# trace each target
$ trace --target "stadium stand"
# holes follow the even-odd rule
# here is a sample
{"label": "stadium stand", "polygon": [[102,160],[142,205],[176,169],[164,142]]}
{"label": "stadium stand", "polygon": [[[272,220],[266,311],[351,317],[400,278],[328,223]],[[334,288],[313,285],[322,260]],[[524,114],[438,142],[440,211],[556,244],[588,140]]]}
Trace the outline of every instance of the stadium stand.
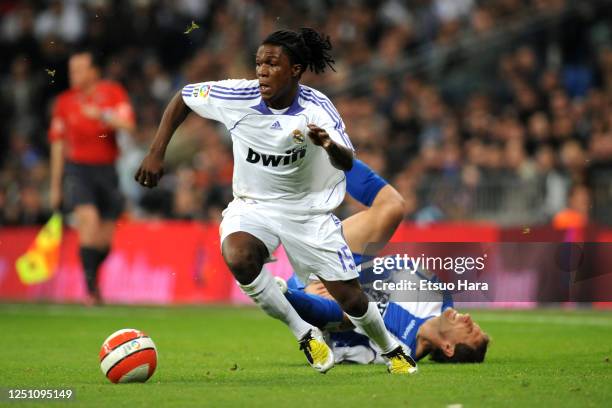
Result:
{"label": "stadium stand", "polygon": [[[55,0],[51,1],[4,1],[0,7],[0,51],[5,62],[0,67],[0,225],[38,225],[48,217],[48,148],[46,129],[54,96],[67,87],[66,60],[75,44],[94,46],[105,54],[105,76],[121,82],[128,90],[139,118],[136,134],[120,136],[123,154],[120,166],[123,188],[130,201],[128,215],[133,218],[160,218],[216,220],[231,197],[232,161],[228,134],[216,124],[192,117],[185,123],[168,154],[171,172],[158,191],[146,192],[131,179],[156,129],[162,108],[174,92],[187,83],[253,75],[253,54],[263,34],[279,27],[313,26],[331,34],[338,71],[319,79],[309,75],[304,81],[331,94],[362,160],[392,181],[410,205],[409,219],[419,222],[447,220],[490,220],[502,225],[545,224],[568,206],[568,193],[574,186],[586,186],[587,218],[596,223],[612,224],[612,31],[610,1],[527,0],[307,1],[282,2],[232,1],[172,1]],[[350,214],[358,204],[348,200],[339,212]],[[199,26],[186,34],[193,21]]]}

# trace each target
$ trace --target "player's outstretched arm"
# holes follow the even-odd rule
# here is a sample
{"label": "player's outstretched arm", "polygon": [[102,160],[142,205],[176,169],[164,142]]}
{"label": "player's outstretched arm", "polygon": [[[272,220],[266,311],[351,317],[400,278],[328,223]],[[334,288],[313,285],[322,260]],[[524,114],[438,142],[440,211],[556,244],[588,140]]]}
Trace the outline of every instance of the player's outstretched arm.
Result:
{"label": "player's outstretched arm", "polygon": [[349,149],[333,141],[327,132],[323,129],[313,124],[309,124],[308,127],[310,130],[308,134],[314,144],[320,146],[326,150],[330,158],[331,164],[338,169],[344,171],[349,171],[353,165],[353,152]]}
{"label": "player's outstretched arm", "polygon": [[342,225],[345,237],[350,249],[354,253],[358,253],[363,254],[369,243],[382,243],[386,244],[389,241],[406,214],[405,202],[401,194],[390,185],[386,185],[377,194],[370,208],[357,213],[342,221]]}
{"label": "player's outstretched arm", "polygon": [[142,185],[151,188],[155,187],[160,179],[163,175],[163,161],[167,147],[174,133],[178,127],[185,119],[191,110],[184,102],[180,91],[175,95],[166,108],[163,114],[160,124],[148,153],[143,160],[135,175],[135,180]]}

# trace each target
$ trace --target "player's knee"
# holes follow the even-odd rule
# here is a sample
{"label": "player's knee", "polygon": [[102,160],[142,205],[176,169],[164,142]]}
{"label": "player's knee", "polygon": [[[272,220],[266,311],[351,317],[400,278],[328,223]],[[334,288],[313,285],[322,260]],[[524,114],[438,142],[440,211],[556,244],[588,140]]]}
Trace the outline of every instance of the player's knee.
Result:
{"label": "player's knee", "polygon": [[249,283],[257,276],[261,269],[265,259],[261,252],[252,246],[228,246],[223,246],[223,256],[226,263],[231,272],[240,283],[245,284]]}
{"label": "player's knee", "polygon": [[224,258],[228,266],[232,271],[250,269],[263,265],[261,258],[253,248],[243,247],[233,247],[224,251]]}

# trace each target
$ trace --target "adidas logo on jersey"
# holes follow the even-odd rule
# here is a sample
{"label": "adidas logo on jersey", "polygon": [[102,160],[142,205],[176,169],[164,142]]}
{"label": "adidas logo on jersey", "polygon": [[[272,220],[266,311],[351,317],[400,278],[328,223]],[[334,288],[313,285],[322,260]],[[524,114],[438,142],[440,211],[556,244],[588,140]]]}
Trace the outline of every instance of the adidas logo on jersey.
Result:
{"label": "adidas logo on jersey", "polygon": [[279,122],[280,121],[276,121],[271,125],[270,129],[277,130],[282,130],[282,128]]}
{"label": "adidas logo on jersey", "polygon": [[278,167],[280,165],[288,165],[300,159],[305,157],[306,151],[306,146],[301,146],[293,149],[287,150],[285,155],[270,155],[257,152],[250,148],[249,148],[246,160],[247,162],[255,164],[261,161],[264,166]]}

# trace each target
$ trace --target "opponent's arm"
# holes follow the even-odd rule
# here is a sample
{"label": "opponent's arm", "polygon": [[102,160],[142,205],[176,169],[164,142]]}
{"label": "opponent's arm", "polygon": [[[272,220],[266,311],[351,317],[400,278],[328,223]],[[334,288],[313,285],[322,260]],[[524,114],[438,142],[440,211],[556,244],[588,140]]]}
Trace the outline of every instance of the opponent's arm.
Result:
{"label": "opponent's arm", "polygon": [[349,149],[333,141],[327,132],[323,129],[313,124],[308,125],[309,130],[308,135],[314,144],[320,146],[325,149],[329,156],[331,164],[338,169],[344,171],[349,171],[353,165],[353,152]]}
{"label": "opponent's arm", "polygon": [[148,153],[143,160],[135,175],[136,181],[142,185],[151,188],[155,187],[160,179],[163,175],[163,161],[167,147],[174,133],[178,127],[185,119],[191,110],[184,102],[181,95],[181,91],[178,91],[166,108],[164,112],[158,129]]}
{"label": "opponent's arm", "polygon": [[401,194],[390,185],[385,185],[377,194],[370,208],[357,213],[342,221],[343,232],[350,250],[354,253],[364,254],[368,243],[387,243],[394,233],[406,214],[406,204]]}

